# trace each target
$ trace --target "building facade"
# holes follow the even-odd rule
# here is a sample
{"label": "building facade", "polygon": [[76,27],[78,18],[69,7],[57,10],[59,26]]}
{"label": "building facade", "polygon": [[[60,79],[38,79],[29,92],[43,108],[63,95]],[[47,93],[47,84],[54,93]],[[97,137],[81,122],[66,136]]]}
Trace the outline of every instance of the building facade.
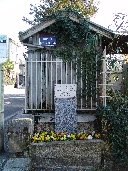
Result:
{"label": "building facade", "polygon": [[[18,43],[14,40],[10,38],[6,35],[0,35],[0,52],[1,55],[0,55],[1,58],[5,59],[5,57],[11,61],[12,61],[14,65],[14,69],[10,71],[9,75],[7,76],[10,78],[7,78],[13,81],[9,81],[8,84],[14,84],[15,87],[17,87],[21,85],[24,85],[25,79],[25,75],[24,71],[25,73],[24,67],[25,69],[25,61],[23,55],[23,54],[25,51],[25,49],[21,43]],[[1,56],[2,55],[4,55],[5,56]]]}

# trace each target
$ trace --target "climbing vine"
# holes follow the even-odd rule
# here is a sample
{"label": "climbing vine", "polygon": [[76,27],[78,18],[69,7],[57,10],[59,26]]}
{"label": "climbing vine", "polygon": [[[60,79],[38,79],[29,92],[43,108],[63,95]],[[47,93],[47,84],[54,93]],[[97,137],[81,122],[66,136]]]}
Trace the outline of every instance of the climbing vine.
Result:
{"label": "climbing vine", "polygon": [[98,129],[101,134],[101,138],[109,144],[107,145],[109,145],[112,158],[109,160],[113,161],[114,165],[113,164],[114,170],[120,169],[119,168],[122,166],[127,166],[128,154],[128,107],[128,98],[127,96],[123,97],[119,91],[116,91],[112,88],[107,91],[108,96],[110,96],[107,100],[107,106],[98,106],[96,112],[97,110],[97,119]]}
{"label": "climbing vine", "polygon": [[[56,22],[51,25],[43,30],[43,33],[48,33],[56,37],[57,42],[57,46],[51,47],[50,48],[49,53],[52,53],[53,56],[57,58],[61,58],[64,62],[73,62],[74,70],[77,64],[77,79],[78,89],[80,89],[79,84],[81,77],[82,79],[83,85],[82,92],[82,96],[87,95],[92,98],[94,94],[95,95],[98,90],[96,87],[96,82],[97,78],[96,75],[96,71],[100,71],[101,61],[102,54],[99,52],[97,48],[100,35],[91,30],[90,30],[88,22],[81,14],[71,9],[66,8],[65,11],[58,11],[48,16],[46,16],[41,20],[46,21],[52,19],[56,19]],[[38,50],[36,50],[42,53],[44,53],[49,50],[47,50],[44,46],[44,49]],[[69,18],[73,16],[80,22],[73,21],[73,20]]]}

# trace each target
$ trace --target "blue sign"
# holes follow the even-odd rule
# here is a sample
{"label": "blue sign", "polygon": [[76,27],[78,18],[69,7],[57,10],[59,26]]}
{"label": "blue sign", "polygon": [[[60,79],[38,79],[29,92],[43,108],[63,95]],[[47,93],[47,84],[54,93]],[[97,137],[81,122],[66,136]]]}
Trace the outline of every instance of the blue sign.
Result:
{"label": "blue sign", "polygon": [[7,37],[6,35],[0,35],[0,43],[6,43]]}
{"label": "blue sign", "polygon": [[56,37],[50,36],[40,36],[39,41],[39,45],[44,46],[55,46],[56,44]]}

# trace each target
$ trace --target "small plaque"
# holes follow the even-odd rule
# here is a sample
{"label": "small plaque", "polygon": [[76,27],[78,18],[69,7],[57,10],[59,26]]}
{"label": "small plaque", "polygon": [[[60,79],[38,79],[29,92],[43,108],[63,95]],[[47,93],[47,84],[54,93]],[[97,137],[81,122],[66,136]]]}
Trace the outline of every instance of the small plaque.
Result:
{"label": "small plaque", "polygon": [[50,36],[40,36],[39,41],[39,45],[44,46],[55,46],[56,44],[56,37]]}
{"label": "small plaque", "polygon": [[55,91],[54,97],[57,98],[71,98],[76,97],[76,84],[55,84],[54,92]]}

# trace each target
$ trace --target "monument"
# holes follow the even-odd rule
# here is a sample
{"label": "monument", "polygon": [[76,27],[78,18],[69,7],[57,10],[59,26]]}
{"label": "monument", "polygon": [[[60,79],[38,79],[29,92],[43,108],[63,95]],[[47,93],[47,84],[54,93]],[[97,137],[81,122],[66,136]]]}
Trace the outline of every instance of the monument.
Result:
{"label": "monument", "polygon": [[55,112],[55,132],[66,132],[73,133],[77,131],[77,126],[76,109],[76,100],[77,102],[76,95],[76,84],[55,84],[54,89],[55,90],[54,94]]}

